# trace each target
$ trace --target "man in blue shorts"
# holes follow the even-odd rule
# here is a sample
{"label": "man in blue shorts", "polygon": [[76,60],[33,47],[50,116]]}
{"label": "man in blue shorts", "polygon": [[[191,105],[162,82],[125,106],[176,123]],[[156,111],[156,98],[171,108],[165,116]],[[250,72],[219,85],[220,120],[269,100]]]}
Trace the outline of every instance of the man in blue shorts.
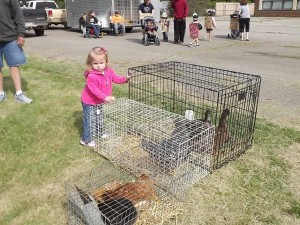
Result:
{"label": "man in blue shorts", "polygon": [[1,0],[0,3],[0,103],[6,100],[7,98],[3,88],[3,77],[2,68],[4,67],[3,60],[4,58],[9,68],[11,77],[13,81],[15,87],[16,93],[15,97],[16,101],[23,103],[32,103],[32,99],[28,98],[23,92],[21,86],[21,79],[19,66],[26,63],[26,58],[23,51],[22,47],[25,42],[25,24],[23,15],[21,10],[19,0],[9,0],[3,1]]}

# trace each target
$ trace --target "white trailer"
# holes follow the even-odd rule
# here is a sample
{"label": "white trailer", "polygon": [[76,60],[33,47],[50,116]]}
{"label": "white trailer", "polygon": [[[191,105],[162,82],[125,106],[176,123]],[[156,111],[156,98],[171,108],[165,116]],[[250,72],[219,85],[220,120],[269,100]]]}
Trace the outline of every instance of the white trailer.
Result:
{"label": "white trailer", "polygon": [[[91,10],[95,12],[97,18],[102,24],[102,30],[110,29],[110,17],[114,11],[118,11],[122,15],[125,20],[125,26],[127,31],[131,31],[133,27],[140,27],[140,21],[138,9],[140,3],[144,1],[141,0],[65,0],[65,6],[67,14],[67,26],[71,28],[77,28],[81,29],[79,22],[80,17],[85,13]],[[159,0],[153,0],[152,3],[155,9],[155,20],[159,21]]]}

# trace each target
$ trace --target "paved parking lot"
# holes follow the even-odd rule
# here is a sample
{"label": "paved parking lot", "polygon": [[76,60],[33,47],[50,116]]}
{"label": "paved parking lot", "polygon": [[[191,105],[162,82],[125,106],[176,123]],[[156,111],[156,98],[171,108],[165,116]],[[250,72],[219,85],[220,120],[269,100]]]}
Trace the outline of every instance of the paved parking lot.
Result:
{"label": "paved parking lot", "polygon": [[[188,48],[189,38],[186,34],[185,44],[173,45],[173,28],[169,33],[170,43],[161,43],[161,46],[142,46],[141,41],[141,29],[137,28],[122,37],[115,37],[107,35],[101,39],[85,39],[79,32],[72,30],[66,30],[60,27],[54,27],[46,31],[44,37],[37,37],[30,31],[26,40],[25,52],[29,55],[33,55],[48,58],[66,60],[84,64],[87,53],[93,47],[99,45],[107,48],[111,57],[112,65],[118,72],[125,73],[129,67],[165,61],[180,61],[223,69],[254,74],[262,76],[262,84],[258,116],[285,126],[291,126],[300,129],[300,18],[272,18],[252,17],[251,24],[249,42],[226,38],[229,31],[229,17],[216,17],[217,27],[213,32],[214,37],[212,42],[201,40],[200,47]],[[201,39],[204,39],[204,31],[201,31]],[[158,33],[159,37],[162,38],[162,34]]]}

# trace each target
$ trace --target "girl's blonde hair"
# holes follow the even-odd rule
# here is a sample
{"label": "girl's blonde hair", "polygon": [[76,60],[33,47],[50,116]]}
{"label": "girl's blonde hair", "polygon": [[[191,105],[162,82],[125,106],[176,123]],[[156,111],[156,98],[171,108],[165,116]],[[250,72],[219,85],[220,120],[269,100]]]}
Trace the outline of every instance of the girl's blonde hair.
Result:
{"label": "girl's blonde hair", "polygon": [[109,65],[109,61],[108,54],[106,49],[102,47],[94,47],[89,53],[86,60],[86,64],[89,69],[93,68],[92,67],[92,63],[94,59],[95,60],[97,56],[99,56],[104,55],[105,57],[106,63],[106,67],[110,66]]}

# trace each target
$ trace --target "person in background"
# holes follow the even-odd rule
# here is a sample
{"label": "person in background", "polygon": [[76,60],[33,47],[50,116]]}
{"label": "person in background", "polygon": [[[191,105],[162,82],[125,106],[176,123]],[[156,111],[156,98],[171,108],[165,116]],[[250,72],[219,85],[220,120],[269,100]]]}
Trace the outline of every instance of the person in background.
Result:
{"label": "person in background", "polygon": [[[115,34],[117,35],[120,34],[118,35],[125,35],[125,28],[124,19],[122,15],[120,15],[118,11],[115,11],[114,15],[111,18],[111,22],[113,26]],[[119,29],[121,30],[121,33],[119,34]]]}
{"label": "person in background", "polygon": [[154,16],[154,7],[151,3],[151,0],[144,0],[144,2],[139,5],[139,15],[142,29],[143,41],[145,37],[145,27],[144,20],[143,20],[145,16]]}
{"label": "person in background", "polygon": [[24,37],[26,32],[25,28],[25,24],[23,14],[21,10],[19,0],[1,0],[0,3],[0,103],[6,100],[7,98],[6,94],[3,87],[3,77],[2,68],[4,67],[3,60],[4,58],[9,68],[11,78],[12,78],[16,92],[15,97],[16,101],[27,104],[34,102],[29,98],[23,93],[21,86],[21,78],[19,66],[26,63],[26,58],[22,48],[26,42]]}
{"label": "person in background", "polygon": [[[113,83],[122,84],[127,82],[130,78],[130,76],[118,76],[113,69],[109,67],[109,62],[108,53],[106,49],[101,47],[94,47],[89,53],[87,57],[86,64],[87,67],[84,73],[86,80],[86,84],[83,90],[81,95],[81,99],[83,110],[83,133],[80,140],[80,144],[90,147],[95,147],[95,142],[92,140],[90,128],[90,112],[92,107],[100,104],[112,102],[116,99],[112,94],[112,89]],[[99,135],[103,138],[107,138],[107,134],[103,131],[103,119],[102,104],[97,110],[99,109],[99,113],[97,112],[97,117],[101,118],[99,126]]]}
{"label": "person in background", "polygon": [[212,39],[212,32],[215,27],[216,29],[216,22],[214,16],[214,12],[216,12],[212,9],[209,9],[205,12],[207,12],[207,16],[205,16],[205,27],[206,29],[205,40],[207,40],[211,41]]}
{"label": "person in background", "polygon": [[100,27],[98,19],[95,15],[95,12],[91,10],[86,17],[86,23],[87,27],[91,28],[92,30],[93,28],[95,38],[99,38],[100,31]]}
{"label": "person in background", "polygon": [[163,40],[164,42],[168,42],[168,33],[169,29],[170,21],[171,20],[167,19],[167,12],[163,12],[161,16],[161,18],[159,22],[161,23],[161,30],[163,34]]}
{"label": "person in background", "polygon": [[188,46],[192,48],[194,41],[196,45],[196,47],[199,46],[199,33],[201,32],[198,32],[202,29],[202,25],[199,23],[198,18],[198,16],[195,12],[193,15],[193,22],[189,24],[189,27],[190,37],[192,40]]}
{"label": "person in background", "polygon": [[174,19],[174,44],[178,44],[179,42],[183,43],[184,41],[185,34],[186,28],[186,17],[188,16],[189,10],[187,2],[187,0],[172,0],[171,5],[173,9]]}
{"label": "person in background", "polygon": [[249,6],[247,2],[247,0],[241,0],[240,4],[239,13],[239,18],[240,16],[239,23],[239,29],[241,37],[241,41],[245,40],[244,39],[244,31],[246,31],[246,41],[249,41],[249,37],[250,21],[250,13]]}

